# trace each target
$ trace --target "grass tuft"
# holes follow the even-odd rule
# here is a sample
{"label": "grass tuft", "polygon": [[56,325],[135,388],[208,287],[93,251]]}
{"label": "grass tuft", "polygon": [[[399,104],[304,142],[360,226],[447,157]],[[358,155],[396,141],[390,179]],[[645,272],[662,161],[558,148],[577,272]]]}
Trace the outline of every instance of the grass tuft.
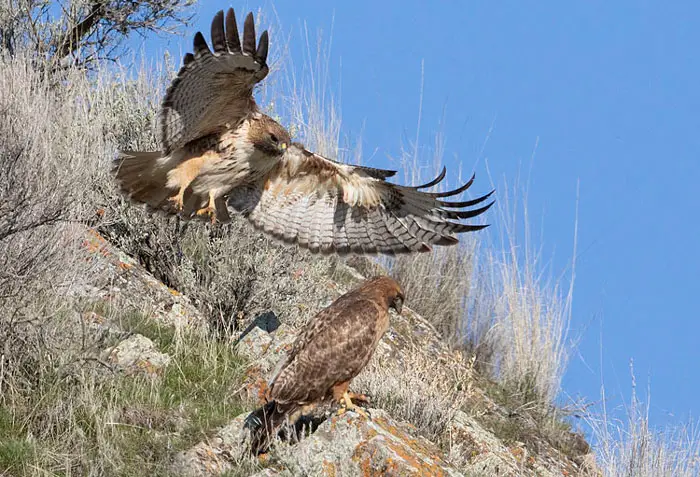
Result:
{"label": "grass tuft", "polygon": [[[31,386],[5,397],[0,415],[0,471],[10,472],[14,475],[35,475],[37,471],[57,472],[67,468],[70,475],[97,471],[101,474],[120,475],[167,475],[174,453],[188,448],[208,436],[212,431],[247,409],[249,405],[239,396],[246,364],[228,344],[202,335],[157,324],[149,317],[133,312],[111,312],[110,319],[128,333],[141,333],[152,339],[160,351],[171,356],[171,363],[157,376],[109,370],[97,363],[101,354],[88,349],[76,349],[75,345],[62,350],[63,357],[70,356],[67,362],[49,354],[33,362],[35,377]],[[118,340],[111,336],[103,345],[108,351]],[[82,366],[69,366],[78,362]]]}
{"label": "grass tuft", "polygon": [[591,431],[592,440],[597,450],[598,464],[604,476],[664,477],[692,477],[700,475],[700,427],[696,421],[690,421],[684,424],[670,425],[662,429],[655,429],[650,425],[649,410],[649,402],[645,405],[637,396],[633,365],[631,362],[632,386],[632,396],[621,417],[616,411],[607,408],[604,386],[600,409],[593,409],[584,416]]}

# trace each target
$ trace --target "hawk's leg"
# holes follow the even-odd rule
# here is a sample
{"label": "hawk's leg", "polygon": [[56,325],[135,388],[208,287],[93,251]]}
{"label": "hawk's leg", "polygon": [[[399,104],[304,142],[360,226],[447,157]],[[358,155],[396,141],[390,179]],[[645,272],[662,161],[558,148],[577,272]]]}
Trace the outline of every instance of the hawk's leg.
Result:
{"label": "hawk's leg", "polygon": [[356,403],[360,403],[364,405],[369,405],[371,400],[370,401],[370,397],[364,394],[359,394],[351,392],[347,393],[352,402]]}
{"label": "hawk's leg", "polygon": [[184,194],[187,187],[185,186],[180,188],[178,193],[168,199],[174,206],[178,211],[182,211],[182,210],[184,206]]}
{"label": "hawk's leg", "polygon": [[332,391],[334,400],[338,402],[341,406],[338,412],[339,416],[343,414],[347,411],[353,411],[369,419],[370,419],[368,412],[358,406],[352,401],[367,403],[369,402],[369,398],[362,394],[356,394],[348,391],[349,382],[341,383],[333,387]]}
{"label": "hawk's leg", "polygon": [[352,396],[362,396],[366,398],[366,396],[362,395],[356,395],[353,393],[345,392],[340,401],[342,407],[338,410],[338,414],[341,415],[348,411],[352,411],[363,416],[368,419],[372,419],[367,411],[353,403]]}
{"label": "hawk's leg", "polygon": [[212,225],[216,222],[216,207],[215,203],[216,199],[213,191],[210,191],[209,196],[209,201],[207,206],[201,209],[197,210],[196,215],[206,215],[210,217]]}

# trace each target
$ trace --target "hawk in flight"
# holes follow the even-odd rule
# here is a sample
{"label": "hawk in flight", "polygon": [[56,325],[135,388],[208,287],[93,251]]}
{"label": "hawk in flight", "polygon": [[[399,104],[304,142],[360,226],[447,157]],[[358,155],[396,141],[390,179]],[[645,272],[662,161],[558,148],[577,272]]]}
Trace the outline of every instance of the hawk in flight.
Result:
{"label": "hawk in flight", "polygon": [[267,405],[249,415],[246,426],[251,430],[251,449],[255,454],[266,451],[274,437],[285,422],[293,423],[300,415],[322,401],[333,400],[342,404],[341,412],[346,409],[356,410],[353,399],[368,400],[363,396],[348,392],[349,383],[367,365],[389,324],[389,307],[401,314],[404,297],[401,287],[392,278],[384,276],[365,281],[360,287],[343,295],[313,317],[297,337],[288,356],[280,364],[270,382]]}
{"label": "hawk in flight", "polygon": [[458,201],[448,199],[470,188],[474,177],[457,189],[446,192],[424,192],[445,179],[445,168],[433,181],[411,187],[386,182],[396,171],[344,164],[308,151],[302,144],[292,141],[287,130],[260,110],[253,97],[254,87],[268,75],[268,32],[264,31],[257,42],[252,12],[246,17],[241,40],[233,8],[224,16],[223,10],[216,14],[211,25],[211,50],[200,31],[194,37],[194,53],[186,53],[182,68],[167,90],[159,116],[162,152],[122,152],[115,168],[117,181],[122,191],[133,200],[185,218],[204,216],[223,223],[230,220],[228,207],[244,215],[259,229],[288,243],[295,243],[314,252],[337,253],[382,253],[387,254],[430,251],[432,245],[451,245],[458,242],[456,234],[479,230],[487,226],[461,223],[486,211],[493,203],[474,208],[485,201],[493,192],[472,200]]}

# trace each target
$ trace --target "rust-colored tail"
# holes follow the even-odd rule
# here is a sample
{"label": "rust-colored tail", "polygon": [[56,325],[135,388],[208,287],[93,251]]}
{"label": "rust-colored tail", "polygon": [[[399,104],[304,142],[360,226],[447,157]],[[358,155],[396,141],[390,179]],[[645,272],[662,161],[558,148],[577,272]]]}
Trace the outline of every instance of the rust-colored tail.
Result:
{"label": "rust-colored tail", "polygon": [[282,426],[286,422],[287,418],[297,410],[298,406],[294,404],[282,404],[275,401],[270,401],[258,410],[252,412],[246,419],[245,426],[251,432],[251,444],[250,449],[252,454],[255,455],[266,452]]}
{"label": "rust-colored tail", "polygon": [[122,151],[113,170],[121,190],[133,200],[144,203],[156,208],[160,207],[163,203],[173,192],[167,185],[168,172],[172,168],[168,157],[162,157],[161,152]]}

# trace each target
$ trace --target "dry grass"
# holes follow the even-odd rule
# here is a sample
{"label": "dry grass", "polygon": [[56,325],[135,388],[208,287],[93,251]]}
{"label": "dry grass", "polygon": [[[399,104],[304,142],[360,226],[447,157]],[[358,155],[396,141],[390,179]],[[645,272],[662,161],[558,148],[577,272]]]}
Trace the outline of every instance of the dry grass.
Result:
{"label": "dry grass", "polygon": [[598,464],[605,476],[664,477],[696,477],[700,471],[700,435],[696,424],[668,428],[661,431],[650,429],[648,416],[636,409],[630,412],[627,422],[614,424],[606,430],[601,430],[601,445],[597,450]]}
{"label": "dry grass", "polygon": [[[466,320],[475,284],[477,256],[479,240],[483,232],[475,234],[461,234],[459,244],[449,247],[436,247],[433,252],[424,254],[400,256],[392,258],[382,257],[379,261],[389,269],[391,275],[400,283],[406,292],[407,304],[433,324],[447,343],[454,348],[461,348],[467,350],[467,354],[473,354],[474,333],[469,334],[469,330],[474,324]],[[396,160],[404,183],[415,185],[425,183],[438,175],[444,163],[444,139],[442,135],[436,135],[435,145],[423,146],[418,142],[422,119],[422,85],[416,132],[416,139],[406,147],[402,148],[400,155]],[[459,173],[457,180],[446,180],[432,190],[448,190],[464,183]],[[461,171],[451,170],[448,178]],[[479,181],[474,187],[483,186],[485,182]]]}
{"label": "dry grass", "polygon": [[[575,261],[572,261],[569,278],[565,274],[556,279],[548,278],[552,271],[542,264],[541,255],[531,241],[527,203],[518,201],[517,197],[527,197],[527,192],[519,191],[516,184],[512,196],[505,187],[499,198],[497,220],[502,243],[485,249],[479,273],[479,288],[475,296],[471,319],[476,323],[490,323],[490,327],[482,326],[487,332],[474,341],[485,341],[491,354],[490,364],[494,373],[502,383],[522,394],[524,400],[531,400],[546,404],[553,402],[560,390],[561,379],[568,363],[568,355],[572,344],[567,340],[572,313]],[[576,231],[574,226],[573,256],[576,256]],[[524,231],[518,232],[519,225]]]}
{"label": "dry grass", "polygon": [[595,409],[587,413],[586,422],[589,426],[596,451],[598,464],[604,476],[663,477],[688,477],[700,475],[700,429],[697,422],[690,422],[685,425],[670,426],[662,430],[651,428],[649,417],[649,403],[645,406],[637,396],[634,372],[632,368],[632,396],[622,418],[617,418],[618,413],[607,408],[604,387],[601,399],[602,407],[597,413]]}
{"label": "dry grass", "polygon": [[173,360],[159,376],[125,374],[109,368],[102,355],[120,339],[112,333],[89,333],[79,324],[80,315],[72,310],[44,319],[41,327],[32,326],[24,330],[24,343],[39,344],[32,349],[13,349],[12,354],[2,356],[10,361],[0,374],[3,385],[0,403],[0,474],[19,475],[166,475],[174,454],[204,438],[209,430],[226,422],[232,416],[246,409],[236,393],[243,379],[244,363],[228,346],[202,336],[157,325],[149,317],[133,312],[111,310],[100,306],[97,310],[127,333],[138,332],[151,338]]}
{"label": "dry grass", "polygon": [[436,360],[433,355],[428,355],[426,350],[415,349],[404,352],[400,360],[393,358],[384,360],[378,357],[372,360],[368,366],[353,382],[353,388],[367,394],[372,400],[371,405],[385,410],[397,419],[409,422],[414,425],[421,434],[438,443],[443,443],[455,413],[465,405],[472,377],[468,372],[461,373]]}
{"label": "dry grass", "polygon": [[468,237],[464,237],[465,242],[454,247],[436,248],[435,252],[409,257],[398,257],[390,266],[390,274],[400,282],[407,297],[407,304],[429,320],[449,345],[454,348],[464,347],[465,342],[470,339],[464,326],[464,318],[467,314],[474,272],[476,242]]}

